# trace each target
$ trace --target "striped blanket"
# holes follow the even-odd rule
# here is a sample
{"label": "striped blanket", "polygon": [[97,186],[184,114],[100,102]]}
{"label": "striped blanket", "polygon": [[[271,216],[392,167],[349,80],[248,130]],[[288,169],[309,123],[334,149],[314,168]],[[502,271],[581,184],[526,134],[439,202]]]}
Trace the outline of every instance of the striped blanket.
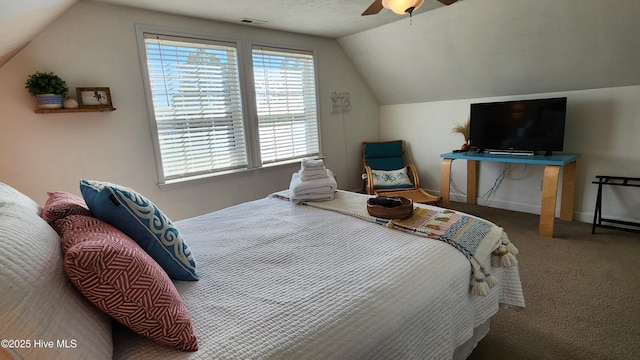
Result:
{"label": "striped blanket", "polygon": [[[495,285],[496,281],[478,259],[485,259],[491,256],[491,265],[509,267],[517,265],[516,255],[518,250],[509,240],[503,229],[485,220],[450,210],[434,207],[416,207],[411,217],[404,219],[389,219],[377,218],[369,215],[366,209],[367,196],[338,190],[334,200],[319,202],[303,202],[302,205],[338,212],[401,231],[423,237],[446,242],[458,250],[470,261],[472,269],[471,284],[471,292],[476,295],[486,296]],[[286,192],[275,194],[276,197],[287,199]]]}

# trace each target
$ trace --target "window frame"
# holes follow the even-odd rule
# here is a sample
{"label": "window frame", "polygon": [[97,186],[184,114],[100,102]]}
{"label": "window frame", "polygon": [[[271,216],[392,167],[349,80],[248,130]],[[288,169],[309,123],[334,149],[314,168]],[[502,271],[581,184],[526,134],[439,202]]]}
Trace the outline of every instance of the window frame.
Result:
{"label": "window frame", "polygon": [[[260,142],[260,121],[258,113],[258,108],[256,80],[256,74],[254,73],[255,65],[253,62],[253,54],[254,50],[259,49],[269,52],[276,52],[294,54],[298,54],[312,57],[313,61],[313,67],[315,102],[316,127],[318,142],[318,154],[312,154],[307,157],[319,157],[322,153],[320,131],[321,127],[320,118],[320,113],[318,83],[317,62],[316,55],[314,51],[299,49],[286,48],[279,46],[255,43],[249,43],[249,58],[251,61],[250,67],[251,73],[251,85],[252,97],[250,105],[255,106],[252,116],[255,133],[258,138],[256,143],[258,152],[261,151],[262,145]],[[262,154],[258,157],[261,167],[276,166],[282,163],[287,163],[300,161],[301,157],[296,157],[273,161],[269,161],[265,164]]]}
{"label": "window frame", "polygon": [[[298,46],[287,46],[248,41],[236,38],[232,39],[206,34],[177,32],[166,28],[141,25],[135,25],[139,57],[151,134],[158,182],[160,188],[226,176],[257,171],[261,169],[281,167],[300,162],[303,157],[323,157],[320,104],[319,97],[319,82],[316,50]],[[209,172],[205,174],[189,175],[172,179],[165,179],[158,129],[147,61],[147,54],[145,42],[145,33],[151,33],[171,37],[226,43],[235,45],[237,59],[240,90],[241,107],[243,115],[242,121],[244,128],[247,165],[236,169]],[[316,122],[319,154],[263,164],[260,151],[259,127],[252,51],[253,47],[263,47],[285,52],[310,54],[313,58],[313,62],[315,82],[314,87],[315,92]]]}

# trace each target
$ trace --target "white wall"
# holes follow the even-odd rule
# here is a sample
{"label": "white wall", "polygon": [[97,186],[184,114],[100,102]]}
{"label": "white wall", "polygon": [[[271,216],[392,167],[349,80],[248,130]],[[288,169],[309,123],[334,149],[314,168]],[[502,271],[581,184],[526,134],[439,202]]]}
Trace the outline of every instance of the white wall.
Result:
{"label": "white wall", "polygon": [[[408,151],[419,170],[423,187],[435,194],[439,193],[441,160],[439,155],[460,147],[464,140],[462,135],[450,133],[454,125],[467,121],[470,103],[519,99],[567,96],[568,100],[564,152],[581,153],[582,157],[577,161],[577,182],[575,206],[575,219],[590,223],[593,219],[597,186],[590,182],[598,175],[610,175],[640,177],[640,95],[640,86],[631,86],[564,92],[532,94],[521,96],[482,98],[382,106],[381,111],[380,129],[383,139],[405,139],[408,144]],[[490,200],[478,199],[479,204],[539,214],[543,166],[514,164],[507,173],[513,179],[505,179]],[[603,216],[636,221],[640,221],[640,191],[636,188],[609,187],[605,189]],[[479,197],[491,189],[498,175],[503,169],[501,163],[480,163],[479,178]],[[452,178],[460,191],[466,192],[466,165],[464,161],[453,161]],[[465,202],[467,198],[452,188],[452,200]]]}
{"label": "white wall", "polygon": [[[78,181],[83,178],[109,181],[134,188],[151,199],[175,220],[196,215],[245,201],[263,197],[272,192],[287,188],[292,173],[297,170],[297,165],[254,171],[161,190],[158,186],[152,142],[134,26],[140,24],[165,27],[175,31],[284,46],[298,46],[315,49],[318,56],[319,91],[322,143],[327,166],[337,174],[340,189],[359,188],[360,141],[378,138],[378,104],[335,40],[266,30],[256,27],[226,24],[96,3],[82,1],[71,8],[0,69],[0,180],[20,190],[41,204],[45,201],[47,191],[63,190],[79,194]],[[112,113],[34,114],[35,102],[23,87],[27,76],[36,71],[53,71],[66,80],[71,89],[86,86],[109,86],[116,111]],[[351,93],[352,111],[343,115],[330,114],[330,96],[332,91],[347,91]]]}

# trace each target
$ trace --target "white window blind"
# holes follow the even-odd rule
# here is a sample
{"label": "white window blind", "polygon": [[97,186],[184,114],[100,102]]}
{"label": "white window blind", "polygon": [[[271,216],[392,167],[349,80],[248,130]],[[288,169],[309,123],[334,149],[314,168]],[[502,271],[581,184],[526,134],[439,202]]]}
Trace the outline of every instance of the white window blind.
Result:
{"label": "white window blind", "polygon": [[145,33],[144,38],[150,87],[158,135],[158,142],[164,180],[176,179],[243,167],[247,167],[247,159],[241,99],[237,52],[235,44],[196,39],[187,39],[155,34]]}
{"label": "white window blind", "polygon": [[261,160],[263,164],[309,156],[319,155],[319,142],[314,58],[312,53],[299,52],[254,46],[252,50],[253,66],[259,134]]}

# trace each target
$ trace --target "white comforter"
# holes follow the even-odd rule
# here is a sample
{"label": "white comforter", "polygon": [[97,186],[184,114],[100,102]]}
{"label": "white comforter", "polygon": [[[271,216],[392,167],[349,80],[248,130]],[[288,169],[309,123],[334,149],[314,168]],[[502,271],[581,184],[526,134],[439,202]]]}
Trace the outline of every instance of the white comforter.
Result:
{"label": "white comforter", "polygon": [[[275,198],[265,198],[176,223],[193,252],[201,279],[196,282],[176,282],[176,286],[193,319],[200,350],[194,353],[182,353],[157,344],[122,328],[114,331],[114,359],[289,359],[296,358],[319,359],[450,359],[456,347],[471,337],[475,327],[483,323],[498,310],[499,303],[517,308],[525,306],[517,268],[491,268],[499,283],[486,297],[469,295],[470,264],[466,257],[446,243],[404,233],[331,211],[297,205]],[[482,261],[488,268],[491,261],[487,258]]]}

